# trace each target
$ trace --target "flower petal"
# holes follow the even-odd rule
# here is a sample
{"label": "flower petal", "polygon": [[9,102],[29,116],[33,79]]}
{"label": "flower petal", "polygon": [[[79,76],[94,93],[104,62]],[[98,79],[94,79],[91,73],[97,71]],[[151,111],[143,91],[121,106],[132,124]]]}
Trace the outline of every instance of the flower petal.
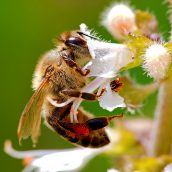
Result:
{"label": "flower petal", "polygon": [[171,172],[172,170],[172,163],[168,164],[164,169],[163,172]]}
{"label": "flower petal", "polygon": [[[82,167],[94,156],[98,153],[99,153],[103,150],[98,150],[86,148],[87,149],[75,149],[71,150],[59,151],[56,153],[49,154],[41,157],[41,158],[36,159],[29,165],[31,166],[27,166],[25,170],[26,172],[30,172],[34,169],[38,170],[40,172],[53,172],[64,171],[68,171],[77,170]],[[29,170],[30,168],[31,170],[31,171]]]}
{"label": "flower petal", "polygon": [[70,171],[75,170],[73,171],[78,171],[78,169],[82,167],[92,158],[98,154],[103,152],[108,149],[109,149],[109,145],[102,148],[97,149],[85,148],[78,148],[59,150],[39,150],[19,151],[15,150],[12,146],[11,141],[6,140],[4,147],[4,151],[9,155],[15,158],[22,159],[30,158],[32,159],[30,163],[24,168],[23,172],[33,172],[31,171],[40,172],[51,172],[66,171]]}
{"label": "flower petal", "polygon": [[113,169],[108,169],[107,172],[120,172],[118,170],[111,168]]}
{"label": "flower petal", "polygon": [[[127,46],[122,44],[110,43],[96,40],[91,38],[87,36],[85,36],[85,38],[87,41],[87,45],[89,50],[92,57],[92,60],[87,67],[87,69],[90,69],[90,72],[88,76],[97,76],[101,77],[110,78],[114,77],[119,70],[123,67],[127,65],[128,63],[132,62],[132,54],[128,47]],[[88,28],[85,24],[81,24],[80,27],[81,32],[91,36],[91,34]]]}
{"label": "flower petal", "polygon": [[107,78],[111,78],[115,76],[118,71],[132,61],[131,54],[131,53],[127,46],[121,44],[109,43],[98,41],[93,40],[89,40],[88,43],[88,47],[93,57],[92,62],[92,64],[88,67],[90,70],[89,76],[98,76]]}
{"label": "flower petal", "polygon": [[125,102],[124,104],[124,99],[117,93],[112,91],[110,87],[110,83],[109,81],[106,85],[106,91],[99,99],[99,103],[102,108],[107,110],[109,111],[113,111],[115,108],[120,107],[126,107]]}

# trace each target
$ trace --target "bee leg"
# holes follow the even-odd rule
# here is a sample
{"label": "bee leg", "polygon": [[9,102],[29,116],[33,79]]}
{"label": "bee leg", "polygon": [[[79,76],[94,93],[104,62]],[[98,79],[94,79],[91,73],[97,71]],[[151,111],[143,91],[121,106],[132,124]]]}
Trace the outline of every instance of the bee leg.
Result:
{"label": "bee leg", "polygon": [[96,130],[101,129],[107,126],[108,124],[109,126],[109,122],[115,118],[122,118],[123,116],[123,114],[119,114],[121,115],[115,115],[108,117],[99,117],[87,120],[86,123],[85,123],[88,128],[92,130]]}
{"label": "bee leg", "polygon": [[[85,100],[93,101],[98,99],[103,93],[106,89],[102,89],[101,93],[99,95],[91,93],[83,92],[81,92],[77,90],[72,90],[72,89],[70,90],[62,90],[61,93],[67,95],[71,97],[81,98]],[[79,106],[80,102],[79,105],[77,101],[75,102],[74,103],[71,108],[70,114],[70,118],[71,122],[76,122],[76,123],[78,122],[77,117],[77,110]]]}
{"label": "bee leg", "polygon": [[64,90],[60,92],[71,97],[82,98],[86,100],[91,100],[89,101],[93,100],[97,100],[98,96],[96,94],[84,92],[81,92],[77,90],[71,90],[73,89],[69,90]]}
{"label": "bee leg", "polygon": [[72,68],[73,68],[83,76],[87,76],[90,72],[89,68],[88,70],[87,68],[85,73],[79,66],[78,66],[76,62],[71,59],[70,55],[63,55],[63,58],[68,66]]}

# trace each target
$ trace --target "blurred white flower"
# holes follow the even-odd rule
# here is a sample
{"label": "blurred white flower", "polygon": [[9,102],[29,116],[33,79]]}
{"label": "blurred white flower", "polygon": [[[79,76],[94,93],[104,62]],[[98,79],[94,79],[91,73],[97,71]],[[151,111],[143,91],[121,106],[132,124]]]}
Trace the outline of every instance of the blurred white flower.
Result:
{"label": "blurred white flower", "polygon": [[97,149],[85,148],[77,148],[61,150],[47,150],[27,151],[17,151],[13,149],[10,141],[6,141],[4,151],[9,155],[15,158],[21,159],[25,159],[29,158],[30,160],[27,165],[23,170],[23,172],[33,172],[31,171],[38,172],[47,172],[76,171],[85,166],[89,160],[98,154],[106,150],[108,147],[101,148]]}
{"label": "blurred white flower", "polygon": [[108,169],[107,172],[120,172],[118,170],[114,169]]}
{"label": "blurred white flower", "polygon": [[143,55],[144,61],[143,68],[147,71],[148,75],[152,77],[156,80],[160,80],[165,78],[166,76],[166,74],[170,64],[171,64],[172,59],[171,55],[168,51],[168,49],[161,44],[156,43],[151,45],[145,50],[145,54]]}
{"label": "blurred white flower", "polygon": [[102,25],[104,25],[114,37],[120,40],[123,40],[128,33],[133,32],[137,29],[135,21],[135,15],[131,8],[125,4],[113,4],[112,7],[108,8],[103,14],[102,21],[101,20]]}
{"label": "blurred white flower", "polygon": [[68,171],[79,170],[79,168],[83,167],[90,159],[98,153],[93,149],[89,149],[85,148],[87,149],[77,149],[60,151],[56,151],[56,153],[52,153],[47,155],[45,155],[32,161],[32,163],[27,167],[26,167],[24,171],[26,172],[30,172],[30,169],[35,169],[40,172],[53,172],[64,171]]}
{"label": "blurred white flower", "polygon": [[163,172],[172,172],[172,163],[168,164],[164,169]]}

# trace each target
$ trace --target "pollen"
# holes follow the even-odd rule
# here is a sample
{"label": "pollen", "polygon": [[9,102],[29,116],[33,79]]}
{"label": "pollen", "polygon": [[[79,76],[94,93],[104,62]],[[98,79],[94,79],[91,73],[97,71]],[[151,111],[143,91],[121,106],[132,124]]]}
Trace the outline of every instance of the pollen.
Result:
{"label": "pollen", "polygon": [[161,44],[154,44],[150,46],[146,49],[144,56],[143,55],[144,61],[143,68],[147,71],[148,75],[152,77],[156,80],[160,80],[165,78],[166,76],[167,71],[171,62],[171,57],[170,53],[169,53],[167,48],[166,48]]}
{"label": "pollen", "polygon": [[86,125],[82,124],[79,124],[75,126],[73,130],[74,130],[74,133],[78,136],[88,136],[89,134],[89,129]]}
{"label": "pollen", "polygon": [[24,158],[22,162],[23,165],[26,166],[30,164],[32,164],[30,163],[34,160],[33,159],[31,156],[27,156],[29,157]]}

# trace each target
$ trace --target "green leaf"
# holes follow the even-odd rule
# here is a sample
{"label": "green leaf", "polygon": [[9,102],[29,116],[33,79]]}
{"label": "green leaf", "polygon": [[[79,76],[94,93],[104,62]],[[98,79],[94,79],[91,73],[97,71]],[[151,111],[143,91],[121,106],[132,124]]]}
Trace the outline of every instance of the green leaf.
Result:
{"label": "green leaf", "polygon": [[139,85],[132,80],[130,80],[130,79],[126,77],[122,77],[121,80],[123,84],[123,86],[119,92],[119,93],[123,98],[124,96],[125,102],[128,106],[129,106],[137,107],[139,105],[143,102],[145,98],[154,92],[155,92],[158,87],[158,85],[157,83],[153,83],[146,85]]}

